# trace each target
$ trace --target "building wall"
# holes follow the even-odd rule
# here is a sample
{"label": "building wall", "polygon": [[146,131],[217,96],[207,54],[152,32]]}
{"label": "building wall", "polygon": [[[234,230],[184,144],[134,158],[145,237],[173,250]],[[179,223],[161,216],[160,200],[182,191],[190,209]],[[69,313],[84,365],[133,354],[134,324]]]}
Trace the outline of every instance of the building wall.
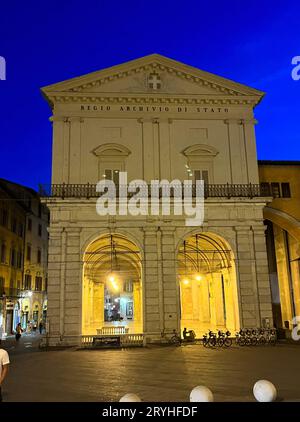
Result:
{"label": "building wall", "polygon": [[[208,184],[236,185],[257,184],[258,178],[253,109],[262,97],[263,93],[158,56],[151,56],[94,74],[57,84],[43,89],[53,111],[53,147],[52,180],[53,185],[95,184],[101,179],[106,168],[128,171],[128,181],[135,179],[193,179],[196,170],[208,171]],[[50,343],[54,345],[78,343],[82,330],[82,274],[83,256],[88,240],[108,232],[122,232],[135,238],[143,255],[143,294],[144,334],[149,340],[160,339],[162,331],[179,330],[180,310],[178,280],[175,262],[177,246],[192,229],[185,225],[184,217],[98,217],[95,208],[95,201],[78,194],[76,198],[45,198],[51,212],[49,255],[49,299]],[[205,224],[196,230],[217,234],[231,245],[236,261],[239,318],[241,327],[272,325],[272,314],[262,210],[266,202],[265,198],[238,198],[207,199],[205,203]],[[158,92],[148,84],[150,72],[158,72],[163,86]]]}
{"label": "building wall", "polygon": [[[45,205],[41,204],[39,198],[32,198],[30,211],[27,215],[26,220],[25,241],[24,242],[25,247],[24,264],[23,287],[26,295],[30,295],[27,302],[23,305],[22,310],[23,314],[28,313],[25,319],[24,317],[22,323],[24,330],[26,327],[26,320],[33,321],[38,324],[42,320],[45,322],[47,307],[47,295],[46,297],[47,284],[48,236],[47,225],[48,227],[48,216],[49,212]],[[26,279],[27,275],[31,276],[31,283],[27,286]],[[30,257],[28,254],[28,247],[30,247]]]}
{"label": "building wall", "polygon": [[[2,286],[0,284],[0,338],[4,333],[10,334],[14,331],[17,323],[21,322],[24,329],[27,329],[27,321],[32,320],[34,316],[40,319],[47,308],[46,290],[48,236],[47,230],[48,218],[48,211],[46,207],[40,204],[39,196],[33,190],[0,178],[0,278]],[[29,273],[33,276],[31,285],[25,287],[25,274]],[[42,285],[37,287],[34,283],[37,275],[43,278]],[[27,244],[31,244],[31,263],[27,258]],[[41,249],[41,263],[37,265],[37,248]],[[3,210],[7,211],[7,221],[3,225]],[[28,231],[28,219],[32,220],[32,232]],[[38,223],[42,226],[41,237],[38,233]],[[43,210],[40,218],[38,211],[40,205]],[[5,245],[5,253],[1,255],[2,245]],[[15,250],[15,259],[13,264],[12,250]],[[39,311],[39,317],[35,312]]]}
{"label": "building wall", "polygon": [[[279,298],[273,296],[273,303],[278,311],[276,316],[278,328],[292,330],[295,321],[292,319],[300,314],[300,286],[299,282],[300,272],[300,186],[299,182],[300,172],[300,162],[269,162],[259,162],[260,183],[270,183],[272,195],[272,183],[278,183],[280,187],[279,192],[279,197],[273,199],[264,210],[264,215],[272,229],[268,235],[270,244],[274,245],[275,253],[275,266],[272,262],[272,274],[271,281],[273,290],[279,292]],[[282,183],[288,183],[290,187],[290,197],[283,197]],[[274,260],[269,248],[268,247],[269,263]]]}
{"label": "building wall", "polygon": [[26,212],[4,188],[0,186],[0,276],[1,283],[0,288],[0,338],[3,333],[12,331],[16,322],[15,307],[17,298],[22,287],[23,269],[24,239]]}
{"label": "building wall", "polygon": [[[102,179],[105,167],[116,167],[128,172],[128,180],[141,179],[148,181],[155,179],[165,179],[172,180],[176,178],[183,180],[190,178],[186,166],[209,170],[209,182],[213,184],[237,183],[241,184],[258,183],[258,175],[255,146],[254,123],[251,109],[243,107],[230,110],[230,120],[227,112],[220,113],[217,118],[213,116],[199,120],[193,113],[187,113],[185,119],[175,116],[171,112],[169,118],[163,117],[154,118],[155,114],[141,117],[130,114],[125,120],[118,111],[112,112],[108,120],[103,112],[92,116],[78,108],[74,110],[68,105],[57,107],[53,121],[53,137],[55,156],[53,163],[52,178],[53,183],[96,183]],[[96,154],[95,150],[104,143],[111,152],[110,156]],[[126,147],[129,151],[127,156],[121,157],[114,151],[115,145]],[[186,149],[195,145],[200,147],[190,156]]]}

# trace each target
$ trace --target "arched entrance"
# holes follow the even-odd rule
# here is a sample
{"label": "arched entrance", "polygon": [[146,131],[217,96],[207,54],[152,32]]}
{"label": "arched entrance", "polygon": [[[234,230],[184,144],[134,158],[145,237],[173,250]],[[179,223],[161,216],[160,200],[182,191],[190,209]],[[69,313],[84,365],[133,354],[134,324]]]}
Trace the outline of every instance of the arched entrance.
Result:
{"label": "arched entrance", "polygon": [[125,236],[118,234],[106,234],[93,241],[87,248],[84,254],[83,279],[82,318],[82,334],[96,334],[97,330],[104,327],[119,326],[123,326],[127,327],[129,333],[143,333],[142,304],[142,277],[141,254],[139,249],[136,244]]}
{"label": "arched entrance", "polygon": [[215,330],[221,329],[222,330],[228,329],[234,334],[239,328],[239,317],[236,272],[233,253],[227,242],[218,235],[211,233],[196,233],[185,239],[179,246],[177,258],[177,267],[180,290],[181,314],[181,332],[185,327],[188,329],[193,329],[197,336],[201,336],[210,329]]}

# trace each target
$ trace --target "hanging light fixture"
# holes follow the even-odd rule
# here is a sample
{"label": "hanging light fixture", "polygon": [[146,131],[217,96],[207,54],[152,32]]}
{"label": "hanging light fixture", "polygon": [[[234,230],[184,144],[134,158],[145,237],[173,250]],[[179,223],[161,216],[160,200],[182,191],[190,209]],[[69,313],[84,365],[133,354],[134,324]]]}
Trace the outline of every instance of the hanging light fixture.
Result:
{"label": "hanging light fixture", "polygon": [[110,271],[107,277],[108,282],[109,280],[110,285],[113,289],[113,290],[117,291],[119,290],[119,286],[116,280],[117,277],[116,276],[117,267],[116,262],[117,257],[116,256],[116,251],[115,246],[113,241],[113,237],[111,234],[110,239]]}

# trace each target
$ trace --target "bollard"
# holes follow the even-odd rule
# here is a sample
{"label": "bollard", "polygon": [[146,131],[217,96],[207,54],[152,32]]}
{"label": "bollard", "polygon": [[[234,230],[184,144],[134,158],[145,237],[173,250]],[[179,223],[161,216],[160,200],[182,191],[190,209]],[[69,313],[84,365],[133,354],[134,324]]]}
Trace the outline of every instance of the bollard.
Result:
{"label": "bollard", "polygon": [[119,401],[120,402],[141,402],[141,400],[136,394],[132,393],[128,393],[126,394],[122,397],[121,398]]}
{"label": "bollard", "polygon": [[259,402],[271,402],[275,401],[277,396],[277,392],[275,387],[270,381],[264,380],[260,380],[255,383],[255,384],[253,388],[253,392],[255,399]]}
{"label": "bollard", "polygon": [[198,386],[194,387],[190,394],[190,402],[213,402],[214,400],[213,394],[211,390],[208,388],[204,386]]}

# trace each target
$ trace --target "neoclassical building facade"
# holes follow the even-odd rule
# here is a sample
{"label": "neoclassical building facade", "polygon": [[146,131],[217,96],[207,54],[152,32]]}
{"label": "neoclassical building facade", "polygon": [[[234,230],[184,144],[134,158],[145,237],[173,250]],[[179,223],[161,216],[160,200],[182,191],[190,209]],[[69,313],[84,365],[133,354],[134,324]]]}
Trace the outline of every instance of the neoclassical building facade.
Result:
{"label": "neoclassical building facade", "polygon": [[[241,327],[273,326],[272,311],[263,217],[263,209],[270,198],[260,195],[253,110],[263,97],[262,92],[159,55],[151,55],[136,60],[46,87],[42,91],[52,110],[53,138],[52,186],[44,195],[51,214],[49,247],[48,290],[49,345],[78,345],[83,335],[93,335],[105,328],[121,326],[130,334],[142,334],[145,342],[164,342],[175,330],[194,329],[198,336],[210,329],[229,329],[233,334]],[[148,183],[152,180],[204,180],[204,223],[196,227],[186,226],[186,215],[120,215],[99,216],[96,211],[96,185],[99,180],[112,180],[118,185],[120,172],[127,172],[128,182],[140,178]]]}

